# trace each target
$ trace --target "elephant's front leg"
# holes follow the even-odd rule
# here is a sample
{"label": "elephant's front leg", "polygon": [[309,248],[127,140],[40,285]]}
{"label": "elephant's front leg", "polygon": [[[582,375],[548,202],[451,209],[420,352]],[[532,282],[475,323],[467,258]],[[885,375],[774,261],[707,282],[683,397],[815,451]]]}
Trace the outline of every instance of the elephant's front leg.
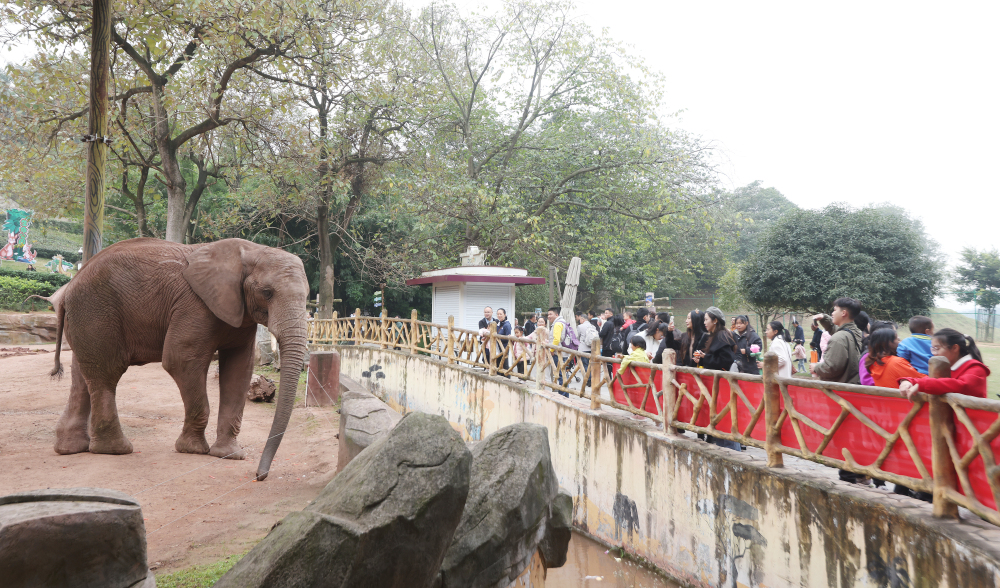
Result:
{"label": "elephant's front leg", "polygon": [[185,409],[185,419],[182,431],[175,443],[175,449],[180,453],[206,454],[210,451],[205,435],[205,431],[210,417],[210,407],[208,402],[206,386],[207,373],[211,358],[211,352],[203,354],[206,359],[193,359],[183,357],[179,354],[165,349],[163,367],[172,377],[178,386]]}
{"label": "elephant's front leg", "polygon": [[75,354],[71,362],[71,382],[70,395],[67,405],[56,426],[56,440],[54,448],[56,453],[65,455],[90,451],[90,437],[88,433],[88,426],[91,409],[91,400],[88,388]]}
{"label": "elephant's front leg", "polygon": [[210,455],[232,459],[245,459],[245,452],[238,443],[237,438],[240,431],[243,413],[246,401],[246,395],[252,375],[254,354],[253,349],[254,341],[251,337],[246,344],[238,349],[219,350],[220,382],[220,404],[217,428],[217,438],[210,451]]}

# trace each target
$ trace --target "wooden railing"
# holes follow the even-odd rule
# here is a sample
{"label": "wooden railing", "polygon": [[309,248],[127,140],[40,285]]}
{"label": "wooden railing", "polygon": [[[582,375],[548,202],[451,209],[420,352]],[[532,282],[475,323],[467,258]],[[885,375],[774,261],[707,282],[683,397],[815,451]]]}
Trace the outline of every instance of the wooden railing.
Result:
{"label": "wooden railing", "polygon": [[[682,429],[765,449],[769,467],[783,467],[783,454],[906,486],[912,490],[932,493],[935,516],[957,518],[959,505],[993,524],[1000,525],[1000,470],[994,452],[1000,450],[1000,401],[950,394],[942,396],[917,395],[912,403],[894,389],[779,377],[777,355],[765,354],[762,376],[675,366],[673,350],[665,351],[662,364],[632,363],[621,369],[622,359],[601,356],[596,338],[589,354],[529,339],[497,335],[494,322],[485,338],[477,331],[455,328],[453,316],[445,326],[419,321],[415,310],[410,318],[355,317],[310,321],[309,341],[314,346],[371,344],[439,358],[447,363],[481,368],[493,375],[534,382],[537,387],[590,400],[592,410],[604,405],[650,419],[672,436]],[[951,373],[944,358],[931,358],[931,377],[945,377]]]}

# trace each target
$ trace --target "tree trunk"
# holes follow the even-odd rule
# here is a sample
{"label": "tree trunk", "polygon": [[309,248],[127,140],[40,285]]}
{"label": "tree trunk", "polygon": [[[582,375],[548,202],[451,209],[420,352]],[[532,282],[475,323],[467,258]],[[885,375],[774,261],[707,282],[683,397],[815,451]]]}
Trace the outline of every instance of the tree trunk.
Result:
{"label": "tree trunk", "polygon": [[[333,250],[331,243],[329,217],[329,203],[332,196],[331,169],[329,158],[329,153],[326,143],[328,132],[328,123],[327,102],[324,94],[324,98],[316,103],[319,126],[319,137],[321,142],[319,171],[320,179],[320,189],[319,200],[317,204],[317,228],[320,257],[318,295],[316,317],[322,319],[332,319],[334,291],[334,273]],[[325,83],[325,77],[321,77],[321,83]]]}
{"label": "tree trunk", "polygon": [[184,209],[183,225],[184,229],[184,243],[190,243],[194,236],[196,215],[198,203],[207,186],[207,178],[209,174],[203,158],[199,156],[192,156],[192,160],[196,164],[198,171],[198,176],[196,184],[185,204]]}
{"label": "tree trunk", "polygon": [[[111,13],[110,0],[94,0],[91,44],[90,103],[88,134],[94,137],[104,138],[108,131],[108,87],[110,64]],[[87,165],[85,186],[84,237],[82,262],[86,262],[101,250],[102,246],[106,160],[109,146],[101,140],[92,140],[88,145]]]}
{"label": "tree trunk", "polygon": [[154,133],[157,149],[160,157],[168,199],[165,240],[178,243],[182,243],[185,236],[186,228],[184,224],[186,197],[186,183],[180,168],[175,145],[171,139],[168,116],[163,103],[163,87],[153,83],[152,88],[152,103],[154,111]]}
{"label": "tree trunk", "polygon": [[319,295],[316,317],[322,319],[332,318],[334,291],[334,272],[333,251],[331,245],[329,214],[329,206],[325,200],[320,202],[317,208],[317,225],[319,245],[320,269],[320,275],[318,295]]}

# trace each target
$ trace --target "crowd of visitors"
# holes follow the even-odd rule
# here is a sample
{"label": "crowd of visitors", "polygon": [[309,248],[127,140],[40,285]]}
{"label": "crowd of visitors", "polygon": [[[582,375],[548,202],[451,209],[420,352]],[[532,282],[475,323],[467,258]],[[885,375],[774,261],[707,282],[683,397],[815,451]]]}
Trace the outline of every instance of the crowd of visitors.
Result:
{"label": "crowd of visitors", "polygon": [[[918,392],[933,394],[955,393],[987,398],[987,379],[990,373],[973,338],[949,328],[936,330],[930,317],[912,316],[908,325],[911,335],[901,342],[894,322],[871,320],[857,299],[844,297],[834,300],[831,313],[811,316],[811,358],[807,365],[804,330],[797,319],[792,320],[790,332],[779,319],[769,322],[765,329],[766,347],[777,355],[778,377],[810,377],[825,381],[899,389],[907,399],[913,400]],[[553,346],[582,351],[584,356],[578,358],[585,373],[588,368],[592,346],[599,347],[602,358],[621,357],[621,364],[606,363],[609,375],[624,374],[630,365],[646,363],[662,364],[665,350],[675,350],[677,365],[758,375],[763,367],[761,356],[765,346],[746,315],[735,316],[727,329],[725,313],[713,305],[704,311],[694,310],[684,316],[684,331],[677,329],[670,313],[655,313],[645,308],[617,314],[607,307],[599,316],[592,312],[577,312],[573,326],[561,317],[559,307],[550,308],[545,316],[529,316],[524,325],[511,327],[504,309],[485,309],[480,334],[487,338],[491,321],[497,323],[497,334],[511,334],[529,341],[498,344],[496,361],[506,370],[510,356],[518,373],[525,374],[526,364],[536,357],[533,343],[541,341]],[[564,373],[556,365],[571,366],[578,356],[542,355],[545,365],[562,386]],[[951,368],[951,377],[927,377],[931,356],[944,357]],[[868,485],[868,477],[841,470],[841,480]],[[894,492],[928,500],[931,496],[897,484]],[[706,441],[737,450],[742,447],[736,442],[705,436]],[[484,346],[487,362],[491,352]]]}

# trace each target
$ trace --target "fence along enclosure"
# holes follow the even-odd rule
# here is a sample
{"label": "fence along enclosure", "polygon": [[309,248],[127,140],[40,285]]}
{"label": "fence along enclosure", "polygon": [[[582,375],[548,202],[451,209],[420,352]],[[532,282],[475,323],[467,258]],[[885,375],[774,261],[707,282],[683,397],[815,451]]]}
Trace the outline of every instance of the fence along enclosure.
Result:
{"label": "fence along enclosure", "polygon": [[[353,317],[310,321],[308,338],[312,345],[371,344],[439,358],[448,363],[482,368],[495,375],[536,382],[536,386],[589,399],[593,410],[605,405],[647,418],[663,426],[669,436],[681,430],[703,433],[766,450],[769,467],[782,467],[785,454],[932,493],[934,516],[957,518],[959,505],[995,525],[1000,525],[1000,471],[994,455],[1000,448],[1000,401],[950,394],[942,396],[921,395],[912,403],[894,389],[779,377],[776,354],[765,354],[763,376],[676,366],[672,349],[664,353],[664,364],[631,363],[621,372],[621,359],[600,356],[597,344],[589,354],[524,338],[498,335],[492,322],[489,335],[454,327],[453,316],[445,326],[419,321],[415,310],[410,318],[362,317],[359,310]],[[947,377],[951,370],[943,359],[932,358],[931,377]],[[569,386],[579,376],[580,389]],[[523,361],[524,374],[514,368]]]}

